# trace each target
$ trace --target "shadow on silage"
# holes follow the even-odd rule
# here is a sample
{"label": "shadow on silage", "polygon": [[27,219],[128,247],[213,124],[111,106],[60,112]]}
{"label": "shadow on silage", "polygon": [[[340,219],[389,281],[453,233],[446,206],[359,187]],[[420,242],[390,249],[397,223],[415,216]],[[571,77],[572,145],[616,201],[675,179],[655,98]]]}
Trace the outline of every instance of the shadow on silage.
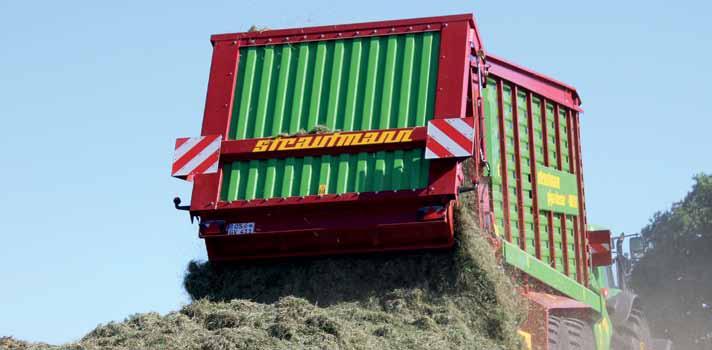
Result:
{"label": "shadow on silage", "polygon": [[[456,232],[456,245],[452,251],[444,251],[304,259],[267,263],[253,263],[213,266],[208,262],[190,262],[184,281],[185,289],[194,300],[227,301],[237,299],[245,299],[264,304],[271,304],[289,297],[302,298],[326,310],[332,307],[341,308],[345,305],[381,312],[404,312],[399,305],[404,305],[415,318],[420,312],[429,319],[434,317],[433,310],[440,310],[439,318],[456,318],[463,329],[453,331],[473,334],[456,337],[479,342],[481,337],[503,348],[517,348],[516,329],[522,317],[523,301],[519,298],[513,283],[494,256],[491,248],[469,213],[475,212],[470,205],[463,205],[457,209]],[[465,196],[462,203],[473,203],[471,196]]]}

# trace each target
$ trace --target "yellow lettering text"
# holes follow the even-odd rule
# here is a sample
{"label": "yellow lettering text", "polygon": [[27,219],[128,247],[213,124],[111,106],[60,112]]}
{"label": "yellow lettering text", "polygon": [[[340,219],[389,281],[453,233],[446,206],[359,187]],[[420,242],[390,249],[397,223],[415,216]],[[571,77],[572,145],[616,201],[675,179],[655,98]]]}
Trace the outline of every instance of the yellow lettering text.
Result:
{"label": "yellow lettering text", "polygon": [[560,177],[555,175],[549,174],[542,171],[537,172],[537,180],[538,184],[548,187],[558,189],[560,188]]}
{"label": "yellow lettering text", "polygon": [[271,140],[258,140],[256,144],[252,151],[255,152],[262,152],[267,150],[270,144]]}
{"label": "yellow lettering text", "polygon": [[578,200],[577,196],[573,195],[568,195],[568,206],[572,208],[578,209]]}
{"label": "yellow lettering text", "polygon": [[550,192],[548,193],[547,194],[547,203],[550,207],[555,206],[565,206],[566,204],[566,196],[564,195],[559,194],[551,192]]}

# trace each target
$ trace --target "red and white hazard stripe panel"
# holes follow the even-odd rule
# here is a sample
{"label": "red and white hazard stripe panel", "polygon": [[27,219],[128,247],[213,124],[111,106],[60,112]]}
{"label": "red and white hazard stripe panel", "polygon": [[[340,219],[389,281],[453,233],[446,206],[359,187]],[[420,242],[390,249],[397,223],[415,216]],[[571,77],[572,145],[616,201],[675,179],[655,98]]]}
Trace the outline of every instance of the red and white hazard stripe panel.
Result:
{"label": "red and white hazard stripe panel", "polygon": [[610,253],[611,249],[611,247],[610,243],[599,243],[589,242],[591,251],[594,254],[606,253]]}
{"label": "red and white hazard stripe panel", "polygon": [[429,121],[427,129],[427,137],[425,155],[425,159],[434,159],[464,157],[468,157],[472,155],[474,144],[474,118],[448,118],[446,119],[436,119]]}
{"label": "red and white hazard stripe panel", "polygon": [[612,264],[611,241],[611,234],[609,230],[596,230],[587,232],[589,246],[591,254],[591,266],[607,266]]}
{"label": "red and white hazard stripe panel", "polygon": [[176,140],[172,169],[172,176],[184,179],[191,181],[194,175],[214,173],[218,172],[218,167],[221,143],[222,139],[222,135],[211,135],[192,138],[180,138]]}

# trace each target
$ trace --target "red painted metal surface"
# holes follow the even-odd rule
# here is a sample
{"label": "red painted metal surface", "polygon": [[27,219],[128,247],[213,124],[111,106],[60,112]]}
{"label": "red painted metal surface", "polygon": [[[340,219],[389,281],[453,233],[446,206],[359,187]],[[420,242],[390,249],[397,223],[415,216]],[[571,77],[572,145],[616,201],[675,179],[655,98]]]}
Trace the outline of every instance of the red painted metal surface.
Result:
{"label": "red painted metal surface", "polygon": [[[436,91],[434,119],[449,118],[462,118],[466,117],[467,88],[469,67],[469,59],[471,51],[470,42],[471,30],[478,32],[474,25],[474,21],[470,15],[451,23],[444,22],[442,26],[439,68]],[[431,194],[456,194],[458,189],[456,164],[458,160],[452,159],[431,160],[429,175],[430,183],[428,189]],[[481,48],[475,43],[475,50]]]}
{"label": "red painted metal surface", "polygon": [[[428,185],[423,189],[359,193],[328,194],[266,199],[227,201],[220,201],[222,165],[217,173],[196,175],[190,211],[202,220],[219,220],[227,223],[255,223],[255,233],[239,235],[203,235],[210,259],[216,261],[399,250],[444,248],[453,245],[452,207],[463,181],[458,159],[435,159],[430,161]],[[228,135],[233,107],[240,47],[329,40],[434,31],[438,31],[440,40],[438,68],[435,93],[434,118],[472,118],[473,108],[467,108],[470,79],[470,55],[481,50],[481,42],[472,15],[461,15],[366,23],[216,35],[211,37],[214,49],[207,95],[202,134]],[[424,127],[415,127],[408,142],[349,145],[341,147],[277,147],[260,152],[255,149],[275,141],[271,139],[222,140],[220,158],[221,165],[232,161],[299,157],[420,148],[425,147],[426,131]],[[448,209],[447,215],[437,220],[418,217],[419,209],[438,204]],[[475,92],[475,98],[479,99],[479,92]]]}
{"label": "red painted metal surface", "polygon": [[[583,267],[581,250],[582,252],[580,233],[580,225],[581,217],[575,216],[573,219],[574,243],[576,264],[576,276],[579,283],[583,282]],[[566,119],[568,136],[567,139],[569,140],[568,147],[568,153],[570,157],[569,162],[569,172],[576,174],[577,170],[576,165],[578,161],[578,156],[574,149],[576,135],[573,130],[573,124],[572,120],[573,116],[571,112],[567,110]]]}
{"label": "red painted metal surface", "polygon": [[[203,220],[218,219],[234,222],[261,222],[255,233],[240,235],[203,235],[207,246],[209,259],[213,261],[230,261],[286,257],[341,254],[367,252],[446,248],[453,245],[452,201],[448,207],[446,216],[438,220],[418,221],[414,215],[417,210],[429,202],[406,197],[395,200],[390,200],[380,197],[372,196],[353,201],[339,203],[331,202],[328,206],[317,203],[298,203],[287,210],[283,207],[272,205],[266,207],[246,208],[239,210],[214,211],[203,216]],[[345,215],[345,213],[358,213],[358,215]]]}
{"label": "red painted metal surface", "polygon": [[312,41],[317,41],[396,34],[402,34],[441,30],[454,22],[467,22],[474,30],[474,40],[477,48],[481,48],[482,44],[473,16],[469,14],[459,14],[457,15],[443,16],[408,19],[369,22],[350,24],[330,25],[313,27],[269,30],[240,33],[216,34],[211,37],[211,42],[216,43],[222,41],[234,42],[242,46],[251,46]]}
{"label": "red painted metal surface", "polygon": [[576,152],[577,170],[576,174],[578,179],[579,199],[579,231],[582,235],[581,240],[582,256],[583,284],[588,286],[589,276],[589,269],[590,263],[589,258],[590,254],[589,250],[587,233],[587,223],[585,207],[585,195],[582,160],[581,155],[581,151],[579,117],[579,113],[574,113],[572,117],[573,125],[573,130],[575,134],[574,140]]}
{"label": "red painted metal surface", "polygon": [[[541,106],[541,121],[543,140],[544,140],[543,145],[544,163],[546,166],[550,166],[550,154],[548,146],[548,140],[549,136],[548,129],[548,124],[546,114],[546,108],[547,100],[542,97]],[[554,242],[553,212],[547,212],[547,227],[549,247],[549,256],[550,260],[549,262],[552,267],[556,268],[556,252]],[[532,201],[536,202],[538,197],[534,197]]]}
{"label": "red painted metal surface", "polygon": [[[541,244],[540,221],[538,202],[534,199],[538,198],[536,166],[537,162],[537,153],[535,147],[534,133],[533,130],[528,133],[528,137],[530,161],[530,167],[532,190],[532,204],[534,215],[533,214],[535,242],[535,256],[539,259],[541,259]],[[534,125],[534,120],[532,106],[532,96],[531,92],[528,92],[526,101],[528,114],[527,112],[528,125]]]}
{"label": "red painted metal surface", "polygon": [[612,264],[611,239],[611,232],[608,230],[597,230],[595,231],[588,231],[587,233],[589,237],[589,242],[591,249],[591,266],[607,266]]}
{"label": "red painted metal surface", "polygon": [[[214,44],[212,59],[201,136],[222,135],[225,140],[228,134],[234,95],[239,47],[236,42],[219,42]],[[191,211],[198,211],[214,209],[219,199],[220,185],[222,176],[222,167],[217,173],[199,175],[195,177],[191,203]]]}
{"label": "red painted metal surface", "polygon": [[[517,206],[519,237],[519,245],[522,250],[526,251],[526,233],[524,219],[523,196],[521,162],[516,160],[515,164],[516,184]],[[519,121],[517,100],[518,90],[517,86],[514,86],[511,94],[512,113],[513,125],[514,149],[515,159],[521,159],[520,140],[520,126]]]}
{"label": "red painted metal surface", "polygon": [[572,87],[541,74],[515,64],[498,57],[488,54],[487,58],[489,65],[489,71],[493,74],[509,81],[514,82],[530,91],[533,91],[552,101],[577,111],[581,111],[579,106],[581,101],[575,88]]}
{"label": "red painted metal surface", "polygon": [[549,349],[548,344],[549,328],[548,323],[549,317],[553,314],[560,315],[567,315],[582,319],[590,319],[595,312],[590,306],[575,300],[562,296],[545,292],[526,291],[523,295],[529,300],[527,317],[519,329],[531,335],[531,341],[532,349]]}

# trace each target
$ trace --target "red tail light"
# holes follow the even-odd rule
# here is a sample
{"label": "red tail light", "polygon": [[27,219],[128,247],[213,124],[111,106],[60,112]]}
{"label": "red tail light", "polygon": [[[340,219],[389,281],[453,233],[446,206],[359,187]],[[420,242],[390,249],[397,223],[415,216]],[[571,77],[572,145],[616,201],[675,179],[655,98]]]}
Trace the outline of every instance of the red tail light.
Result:
{"label": "red tail light", "polygon": [[439,220],[444,218],[447,212],[447,207],[440,205],[435,205],[431,206],[421,207],[417,212],[416,217],[418,221],[424,221]]}
{"label": "red tail light", "polygon": [[223,220],[207,220],[199,223],[199,231],[201,235],[216,235],[225,233],[226,222]]}

